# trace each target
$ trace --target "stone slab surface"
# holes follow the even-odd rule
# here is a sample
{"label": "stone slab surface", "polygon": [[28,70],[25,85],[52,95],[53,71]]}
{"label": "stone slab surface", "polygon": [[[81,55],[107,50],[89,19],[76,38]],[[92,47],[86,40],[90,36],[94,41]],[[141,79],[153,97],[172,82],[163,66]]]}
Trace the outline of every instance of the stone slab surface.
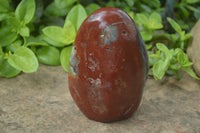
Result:
{"label": "stone slab surface", "polygon": [[200,18],[192,29],[190,33],[192,34],[192,38],[189,40],[187,49],[187,53],[190,59],[193,63],[193,67],[196,73],[196,74],[200,76],[200,60],[199,56],[200,50]]}
{"label": "stone slab surface", "polygon": [[187,74],[183,73],[183,78],[179,81],[172,77],[168,77],[161,81],[156,81],[152,78],[148,78],[144,91],[143,98],[140,106],[136,113],[130,119],[112,123],[101,123],[89,120],[81,113],[73,101],[68,89],[67,74],[61,67],[53,67],[40,65],[39,69],[37,72],[30,74],[22,74],[14,78],[8,79],[0,78],[0,133],[200,133],[200,82],[189,77]]}

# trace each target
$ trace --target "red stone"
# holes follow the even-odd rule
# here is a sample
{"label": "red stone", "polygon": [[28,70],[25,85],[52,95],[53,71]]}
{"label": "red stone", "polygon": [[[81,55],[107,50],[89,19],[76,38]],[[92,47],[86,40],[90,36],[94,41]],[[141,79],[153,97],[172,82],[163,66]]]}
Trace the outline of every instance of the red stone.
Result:
{"label": "red stone", "polygon": [[107,8],[102,8],[92,13],[82,24],[78,31],[72,52],[70,62],[69,75],[68,79],[70,92],[75,102],[81,111],[90,119],[102,122],[112,122],[128,118],[135,112],[139,105],[142,97],[143,88],[147,77],[148,65],[147,53],[140,35],[132,19],[123,11],[117,8],[105,7]]}

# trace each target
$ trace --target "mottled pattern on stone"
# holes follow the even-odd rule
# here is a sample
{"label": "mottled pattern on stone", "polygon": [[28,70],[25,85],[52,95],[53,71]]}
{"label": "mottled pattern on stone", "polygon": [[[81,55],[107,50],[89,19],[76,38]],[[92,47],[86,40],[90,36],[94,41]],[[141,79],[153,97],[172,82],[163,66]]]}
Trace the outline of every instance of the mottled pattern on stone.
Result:
{"label": "mottled pattern on stone", "polygon": [[183,73],[183,78],[179,81],[172,77],[168,77],[161,81],[156,81],[149,77],[145,86],[143,98],[140,106],[135,114],[129,119],[108,124],[96,122],[88,119],[82,114],[73,101],[67,86],[68,77],[66,72],[60,67],[53,67],[40,65],[39,70],[37,72],[30,74],[22,74],[15,78],[8,79],[0,78],[0,133],[31,133],[29,132],[38,133],[113,133],[155,133],[199,133],[200,129],[200,82],[189,77],[187,74]]}
{"label": "mottled pattern on stone", "polygon": [[113,24],[112,24],[108,26],[107,26],[104,28],[102,33],[101,36],[101,37],[105,38],[102,40],[104,40],[104,44],[107,45],[111,44],[111,43],[116,41],[118,36],[118,31],[117,27]]}

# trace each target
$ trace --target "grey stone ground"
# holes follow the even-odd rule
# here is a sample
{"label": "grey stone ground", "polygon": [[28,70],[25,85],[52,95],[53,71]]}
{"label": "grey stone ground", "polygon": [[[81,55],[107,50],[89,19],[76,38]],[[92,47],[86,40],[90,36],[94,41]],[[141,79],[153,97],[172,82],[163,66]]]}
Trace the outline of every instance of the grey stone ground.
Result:
{"label": "grey stone ground", "polygon": [[79,110],[76,106],[71,97],[67,85],[67,75],[61,67],[53,67],[41,65],[39,69],[36,73],[28,74],[22,74],[15,78],[8,79],[0,78],[0,133],[200,133],[200,81],[194,80],[184,73],[184,77],[179,81],[171,77],[166,78],[162,81],[156,81],[151,78],[148,79],[144,89],[143,100],[137,112],[129,119],[123,121],[106,124],[88,120]]}

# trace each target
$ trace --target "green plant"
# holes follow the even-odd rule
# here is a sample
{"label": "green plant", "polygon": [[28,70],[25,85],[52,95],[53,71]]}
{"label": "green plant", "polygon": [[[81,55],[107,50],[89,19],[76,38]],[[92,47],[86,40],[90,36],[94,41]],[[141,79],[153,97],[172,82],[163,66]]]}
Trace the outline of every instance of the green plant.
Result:
{"label": "green plant", "polygon": [[[42,26],[41,30],[39,35],[33,36],[30,32],[34,33],[34,19],[35,21],[40,18],[33,18],[36,10],[36,16],[37,14],[36,4],[34,0],[22,0],[17,6],[14,12],[10,9],[9,1],[1,1],[2,6],[0,12],[4,12],[0,16],[1,17],[0,46],[0,66],[1,68],[0,73],[0,77],[5,77],[9,78],[18,75],[22,71],[28,73],[35,72],[38,68],[39,64],[38,61],[44,64],[49,65],[58,65],[62,64],[64,70],[68,71],[69,59],[73,43],[75,39],[76,33],[82,22],[87,16],[86,10],[82,5],[78,4],[74,5],[76,0],[71,1],[65,0],[56,0],[49,4],[44,12],[49,21],[51,20],[48,16],[52,14],[59,16],[65,16],[67,12],[68,14],[61,28],[60,24],[53,26]],[[87,10],[91,12],[92,8],[97,9],[93,6],[89,6]],[[59,6],[59,12],[57,10]]]}
{"label": "green plant", "polygon": [[164,30],[163,27],[164,27],[162,21],[161,16],[160,14],[156,12],[152,12],[148,13],[148,12],[133,14],[135,13],[128,11],[129,14],[136,23],[139,30],[143,39],[145,42],[149,57],[149,75],[151,75],[157,80],[161,80],[165,74],[171,75],[175,75],[178,79],[182,76],[178,73],[180,69],[185,71],[194,78],[199,79],[195,74],[192,69],[191,67],[192,63],[190,62],[188,57],[186,53],[184,53],[187,47],[187,41],[191,38],[191,34],[190,33],[186,33],[176,21],[171,18],[167,18],[167,20],[173,29],[174,29],[175,33],[170,33]]}
{"label": "green plant", "polygon": [[200,9],[199,11],[200,7],[199,5],[200,1],[198,0],[180,0],[180,2],[176,2],[175,5],[175,9],[177,9],[177,13],[175,14],[176,16],[176,21],[185,29],[187,29],[194,24],[191,22],[194,21],[199,18],[200,14]]}
{"label": "green plant", "polygon": [[[9,78],[18,75],[21,71],[27,73],[38,71],[39,62],[48,65],[61,65],[68,73],[69,59],[72,48],[72,45],[75,39],[76,34],[81,24],[86,17],[94,11],[105,6],[111,6],[123,9],[125,11],[131,16],[136,23],[148,50],[149,58],[149,75],[152,75],[155,79],[160,80],[165,74],[174,75],[178,78],[180,78],[179,70],[183,70],[187,72],[194,78],[199,79],[190,67],[192,64],[185,53],[187,46],[187,42],[191,35],[187,32],[194,24],[200,16],[200,0],[183,0],[179,1],[175,0],[170,1],[168,0],[163,1],[157,0],[110,0],[108,1],[104,0],[100,1],[96,0],[52,0],[48,1],[32,0],[23,0],[19,2],[12,0],[1,0],[0,3],[0,77],[5,77]],[[171,12],[165,5],[166,2],[175,3],[175,6],[171,7]],[[171,15],[161,16],[165,11],[169,12]]]}
{"label": "green plant", "polygon": [[166,19],[168,20],[170,24],[176,32],[175,34],[171,34],[172,40],[175,42],[171,45],[175,45],[172,47],[176,48],[180,48],[184,50],[186,50],[187,40],[191,38],[193,36],[189,33],[187,33],[183,30],[181,28],[178,23],[176,23],[173,19],[169,18]]}
{"label": "green plant", "polygon": [[[0,38],[1,38],[0,42],[1,50],[1,59],[3,63],[0,65],[5,69],[0,71],[0,76],[5,77],[10,77],[15,76],[21,72],[19,71],[28,72],[26,73],[34,72],[37,70],[38,66],[38,62],[36,57],[32,50],[27,46],[26,37],[30,37],[30,29],[28,25],[31,21],[34,15],[35,9],[35,4],[34,0],[24,0],[20,2],[20,3],[17,7],[14,13],[9,13],[9,5],[8,1],[1,1],[4,6],[5,8],[6,6],[5,12],[5,16],[1,19],[2,23],[0,34]],[[23,45],[20,40],[24,40]]]}
{"label": "green plant", "polygon": [[173,49],[168,49],[165,45],[161,43],[157,43],[155,47],[159,50],[155,52],[156,53],[150,52],[149,53],[150,58],[149,63],[151,67],[152,65],[152,70],[151,68],[150,72],[154,77],[157,80],[161,80],[165,74],[166,73],[170,75],[175,75],[179,80],[181,77],[181,76],[178,72],[178,70],[182,69],[182,70],[187,72],[189,74],[194,78],[199,79],[195,74],[190,66],[192,65],[192,62],[190,62],[188,57],[187,54],[185,54],[183,50],[179,48]]}
{"label": "green plant", "polygon": [[152,40],[154,33],[157,30],[163,28],[162,21],[162,20],[159,14],[155,12],[154,12],[149,15],[149,16],[144,13],[137,13],[135,17],[133,18],[138,25],[139,30],[142,37],[144,41],[148,41]]}

